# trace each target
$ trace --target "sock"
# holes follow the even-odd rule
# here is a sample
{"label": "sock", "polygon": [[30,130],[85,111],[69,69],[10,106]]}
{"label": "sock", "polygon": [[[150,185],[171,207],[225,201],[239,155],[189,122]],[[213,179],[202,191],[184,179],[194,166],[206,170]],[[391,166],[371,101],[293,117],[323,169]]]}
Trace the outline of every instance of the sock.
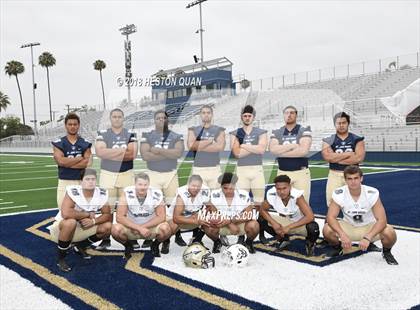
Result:
{"label": "sock", "polygon": [[67,253],[67,251],[70,247],[71,241],[63,241],[59,240],[58,243],[58,247],[57,245],[58,251],[58,255],[60,259],[65,257]]}
{"label": "sock", "polygon": [[383,252],[385,253],[386,252],[390,252],[391,250],[391,248],[389,248],[383,247]]}
{"label": "sock", "polygon": [[[99,238],[96,234],[91,236],[87,239],[91,244],[94,243],[95,243],[103,239]],[[110,238],[108,237],[107,237],[108,239]]]}
{"label": "sock", "polygon": [[193,237],[195,241],[201,242],[203,237],[204,237],[205,233],[205,232],[200,229],[197,229],[196,233],[194,236],[195,231],[194,229]]}

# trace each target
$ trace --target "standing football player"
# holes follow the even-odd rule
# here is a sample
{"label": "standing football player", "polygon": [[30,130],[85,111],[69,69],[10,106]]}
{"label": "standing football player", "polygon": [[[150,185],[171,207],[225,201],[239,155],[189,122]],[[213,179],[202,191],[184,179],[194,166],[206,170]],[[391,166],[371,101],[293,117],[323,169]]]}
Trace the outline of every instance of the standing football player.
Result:
{"label": "standing football player", "polygon": [[216,189],[219,185],[216,180],[221,173],[220,164],[220,152],[224,150],[225,146],[225,128],[212,124],[213,110],[211,106],[207,105],[203,105],[200,110],[200,116],[202,124],[188,129],[188,136],[187,145],[189,150],[193,152],[194,156],[194,161],[192,169],[192,174],[199,175],[203,178],[203,184],[211,189]]}
{"label": "standing football player", "polygon": [[[120,109],[115,107],[110,113],[111,128],[104,130],[99,130],[95,145],[96,154],[101,160],[100,186],[107,189],[109,193],[109,202],[113,210],[116,203],[124,188],[133,184],[134,182],[133,161],[136,157],[138,152],[138,147],[136,134],[123,127],[124,123],[124,112]],[[110,246],[110,240],[104,240],[96,249],[104,250]]]}
{"label": "standing football player", "polygon": [[91,163],[91,148],[92,144],[81,137],[78,133],[80,126],[80,119],[78,115],[74,113],[70,113],[65,116],[64,122],[67,135],[52,142],[53,148],[53,157],[58,166],[57,206],[60,208],[65,195],[67,186],[78,185],[80,184],[82,171]]}
{"label": "standing football player", "polygon": [[322,152],[322,156],[329,164],[329,171],[326,189],[326,200],[328,207],[331,203],[332,195],[334,190],[337,188],[345,185],[345,181],[343,172],[346,167],[350,165],[358,165],[364,160],[365,154],[365,148],[364,137],[349,132],[350,116],[344,112],[340,112],[335,115],[333,119],[336,130],[336,134],[334,134],[329,137],[323,139]]}

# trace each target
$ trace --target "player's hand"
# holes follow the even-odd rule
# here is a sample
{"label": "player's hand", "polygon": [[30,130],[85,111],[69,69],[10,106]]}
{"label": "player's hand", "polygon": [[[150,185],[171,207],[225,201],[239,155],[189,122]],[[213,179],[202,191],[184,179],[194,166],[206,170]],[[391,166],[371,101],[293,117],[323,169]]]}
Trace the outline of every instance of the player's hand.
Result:
{"label": "player's hand", "polygon": [[282,228],[284,236],[285,235],[287,235],[289,233],[290,229],[290,227],[288,226],[283,226]]}
{"label": "player's hand", "polygon": [[347,249],[351,248],[352,244],[350,239],[344,232],[341,236],[340,234],[340,238],[342,246],[345,249]]}
{"label": "player's hand", "polygon": [[140,234],[141,235],[146,238],[148,238],[151,234],[151,233],[150,229],[140,226],[138,229],[138,231]]}
{"label": "player's hand", "polygon": [[280,224],[276,223],[273,225],[272,226],[272,227],[276,233],[276,234],[281,236],[282,238],[283,236],[283,228]]}
{"label": "player's hand", "polygon": [[89,212],[89,218],[91,219],[95,219],[95,217],[96,217],[94,212]]}
{"label": "player's hand", "polygon": [[368,247],[370,244],[370,242],[368,240],[364,239],[363,239],[359,241],[359,247],[362,251],[366,251]]}
{"label": "player's hand", "polygon": [[197,224],[200,226],[204,226],[209,227],[213,225],[209,222],[205,220],[199,219],[197,219]]}
{"label": "player's hand", "polygon": [[230,224],[232,222],[229,220],[223,220],[217,224],[216,223],[216,227],[220,228]]}
{"label": "player's hand", "polygon": [[89,228],[94,226],[92,219],[89,217],[90,218],[85,218],[81,220],[80,219],[80,223],[83,229],[89,229]]}

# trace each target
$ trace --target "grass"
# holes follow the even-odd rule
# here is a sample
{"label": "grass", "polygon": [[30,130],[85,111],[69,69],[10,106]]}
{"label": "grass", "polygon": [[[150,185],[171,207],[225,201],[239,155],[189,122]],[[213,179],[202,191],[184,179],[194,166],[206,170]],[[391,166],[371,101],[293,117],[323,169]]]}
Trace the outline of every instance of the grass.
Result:
{"label": "grass", "polygon": [[[57,169],[54,161],[52,157],[40,156],[2,155],[0,158],[0,214],[23,211],[52,208],[56,208]],[[179,182],[182,186],[186,183],[191,171],[191,162],[185,161],[179,164],[178,171]],[[328,167],[310,167],[312,179],[326,178],[328,174]],[[273,164],[264,164],[265,179],[269,184],[276,175],[277,170],[277,166]],[[136,159],[134,166],[135,171],[146,169],[145,162]],[[222,169],[232,172],[235,168],[234,164],[230,163],[226,165],[222,165]],[[368,169],[364,168],[364,173],[384,171],[386,169]],[[100,164],[99,159],[95,158],[92,167],[99,170]]]}

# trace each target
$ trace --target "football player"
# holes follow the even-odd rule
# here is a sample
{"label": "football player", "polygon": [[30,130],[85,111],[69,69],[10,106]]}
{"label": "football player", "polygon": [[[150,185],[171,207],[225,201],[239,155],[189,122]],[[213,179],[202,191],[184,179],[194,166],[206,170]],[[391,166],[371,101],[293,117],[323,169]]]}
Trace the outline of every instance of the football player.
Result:
{"label": "football player", "polygon": [[200,114],[202,125],[188,128],[188,136],[187,145],[189,150],[193,152],[194,157],[194,161],[192,169],[192,174],[199,175],[202,177],[204,185],[212,189],[218,188],[217,178],[221,174],[220,163],[220,152],[224,150],[225,146],[225,128],[212,124],[213,110],[211,106],[207,105],[203,105],[200,110]]}
{"label": "football player", "polygon": [[[177,171],[177,159],[183,155],[184,149],[184,143],[183,136],[174,132],[169,129],[168,114],[163,110],[157,110],[154,115],[155,129],[150,132],[143,133],[140,145],[140,151],[142,159],[145,160],[148,168],[147,173],[150,178],[150,184],[153,188],[160,189],[164,194],[166,203],[170,205],[176,195],[176,192],[179,186]],[[181,246],[186,246],[185,242],[182,238],[179,231],[176,235],[175,242]]]}
{"label": "football player", "polygon": [[[363,174],[361,169],[355,165],[349,165],[344,170],[345,185],[334,190],[332,197],[332,201],[328,209],[327,222],[324,226],[323,231],[324,237],[334,248],[330,256],[342,255],[344,249],[348,249],[352,246],[352,242],[358,242],[359,248],[363,251],[368,250],[370,245],[375,241],[380,240],[383,246],[382,253],[383,257],[388,264],[393,265],[397,265],[398,263],[392,254],[391,249],[396,242],[397,238],[396,233],[392,226],[388,225],[385,210],[380,198],[379,192],[376,188],[368,186],[362,184],[363,180]],[[343,215],[343,219],[336,220],[341,210]]]}
{"label": "football player", "polygon": [[[267,147],[267,131],[259,128],[252,125],[256,115],[256,111],[254,107],[250,105],[246,105],[241,112],[241,119],[243,126],[231,132],[231,144],[232,154],[238,159],[237,162],[236,172],[238,177],[238,188],[252,192],[254,204],[258,210],[264,200],[265,184],[265,180],[263,166],[263,155]],[[264,238],[262,233],[262,238]]]}
{"label": "football player", "polygon": [[166,207],[163,199],[163,195],[161,191],[150,187],[150,181],[149,176],[145,173],[140,173],[135,176],[135,186],[130,186],[125,188],[122,195],[119,198],[119,202],[116,214],[116,219],[117,223],[112,226],[112,237],[125,246],[125,251],[124,258],[129,259],[133,250],[132,244],[129,240],[147,239],[154,240],[151,245],[152,254],[156,257],[160,257],[159,245],[171,235],[171,229],[169,225],[166,221]]}
{"label": "football player", "polygon": [[85,259],[91,259],[90,255],[86,252],[86,248],[92,244],[110,236],[111,229],[111,221],[112,217],[108,200],[108,195],[107,190],[96,186],[96,171],[92,169],[86,169],[81,172],[81,185],[76,185],[68,186],[60,209],[53,224],[50,228],[51,239],[58,244],[58,260],[57,264],[60,270],[68,273],[71,269],[65,261],[67,251],[73,242],[75,252],[81,255]]}
{"label": "football player", "polygon": [[[110,113],[111,128],[104,130],[99,130],[95,145],[96,154],[101,160],[100,186],[107,189],[109,194],[109,202],[113,210],[118,198],[122,193],[124,188],[134,183],[133,160],[137,157],[138,149],[136,134],[123,127],[124,123],[124,112],[120,109],[115,107]],[[97,249],[102,250],[110,247],[110,239],[101,242]],[[135,245],[138,246],[137,241]]]}
{"label": "football player", "polygon": [[[306,256],[313,256],[314,252],[315,244],[320,232],[318,224],[314,220],[314,215],[312,210],[304,198],[303,191],[292,187],[290,177],[286,175],[279,175],[274,180],[274,185],[267,193],[266,199],[261,210],[261,215],[266,221],[263,223],[268,223],[262,228],[274,236],[280,241],[279,248],[284,248],[289,242],[288,236],[292,234],[300,235],[306,237]],[[278,215],[270,214],[268,211],[272,206]]]}
{"label": "football player", "polygon": [[91,148],[92,144],[81,137],[78,133],[80,126],[80,119],[78,115],[74,113],[70,113],[66,115],[64,122],[67,135],[52,142],[53,148],[53,157],[58,166],[57,206],[60,208],[65,195],[67,186],[76,185],[80,185],[81,174],[86,167],[91,163]]}
{"label": "football player", "polygon": [[[171,227],[172,233],[173,234],[180,229],[195,230],[191,243],[202,242],[202,238],[205,233],[199,228],[202,226],[208,226],[211,224],[203,218],[199,218],[199,213],[208,203],[210,199],[210,189],[204,185],[201,176],[192,174],[189,178],[187,185],[178,188],[176,197],[169,208],[168,215],[169,215],[168,222]],[[166,255],[169,251],[169,239],[163,241],[161,253]]]}
{"label": "football player", "polygon": [[346,185],[343,173],[344,169],[349,165],[358,165],[364,160],[365,154],[365,148],[364,137],[349,132],[350,116],[344,112],[340,112],[335,115],[333,119],[336,130],[336,133],[328,137],[323,139],[322,150],[322,156],[329,164],[329,171],[326,189],[326,200],[328,207],[331,203],[331,199],[334,189]]}
{"label": "football player", "polygon": [[238,180],[237,176],[231,173],[225,173],[218,177],[218,182],[221,184],[221,188],[211,192],[210,201],[208,208],[212,215],[216,214],[218,217],[216,221],[211,221],[211,226],[202,226],[205,232],[214,242],[213,249],[213,253],[220,253],[222,243],[219,236],[234,235],[246,235],[247,237],[244,244],[248,249],[251,254],[256,252],[253,246],[253,241],[257,235],[259,230],[259,225],[255,218],[255,212],[253,212],[254,207],[247,191],[236,188],[236,184]]}

